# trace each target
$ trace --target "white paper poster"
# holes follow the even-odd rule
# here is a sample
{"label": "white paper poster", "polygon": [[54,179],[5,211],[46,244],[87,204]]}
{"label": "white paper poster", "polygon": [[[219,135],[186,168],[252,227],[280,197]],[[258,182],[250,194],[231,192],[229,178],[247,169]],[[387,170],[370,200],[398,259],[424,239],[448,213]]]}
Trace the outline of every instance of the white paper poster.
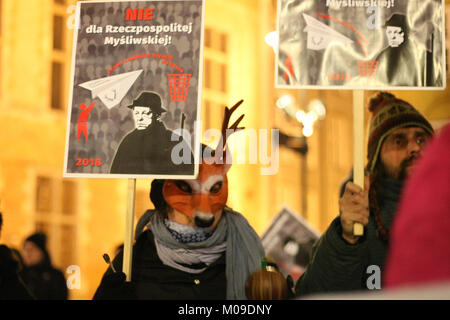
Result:
{"label": "white paper poster", "polygon": [[444,0],[278,0],[278,42],[275,85],[279,88],[368,89],[446,89],[445,52]]}
{"label": "white paper poster", "polygon": [[313,245],[321,235],[309,225],[307,221],[298,214],[287,208],[283,208],[279,214],[275,217],[261,238],[267,257],[275,262],[282,273],[286,276],[291,275],[295,281],[302,275],[310,261],[312,254]]}
{"label": "white paper poster", "polygon": [[203,0],[157,1],[83,1],[77,3],[77,28],[75,32],[71,87],[69,102],[64,177],[115,178],[193,178],[198,171],[197,156],[201,133],[195,124],[201,114],[201,90],[204,4]]}

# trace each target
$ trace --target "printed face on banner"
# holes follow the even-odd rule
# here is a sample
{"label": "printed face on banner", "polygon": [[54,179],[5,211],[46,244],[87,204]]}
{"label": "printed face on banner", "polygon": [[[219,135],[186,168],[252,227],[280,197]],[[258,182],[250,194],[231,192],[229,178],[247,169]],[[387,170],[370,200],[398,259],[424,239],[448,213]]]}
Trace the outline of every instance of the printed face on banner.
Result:
{"label": "printed face on banner", "polygon": [[69,104],[64,177],[159,178],[185,179],[194,178],[199,169],[195,156],[201,133],[195,123],[201,113],[201,91],[202,35],[204,16],[204,0],[170,0],[142,1],[80,1],[77,5],[77,12],[71,85]]}
{"label": "printed face on banner", "polygon": [[444,0],[413,0],[405,1],[383,0],[329,0],[325,1],[305,0],[278,0],[278,37],[275,86],[279,88],[318,89],[385,90],[393,90],[401,88],[416,89],[444,89],[446,85],[444,26]]}
{"label": "printed face on banner", "polygon": [[401,45],[404,41],[404,33],[401,28],[401,27],[392,26],[388,26],[386,29],[386,33],[388,41],[389,46],[392,47],[397,47]]}
{"label": "printed face on banner", "polygon": [[149,107],[141,107],[137,106],[133,108],[133,113],[135,124],[135,126],[137,130],[143,130],[145,129],[151,124],[152,120],[152,114]]}

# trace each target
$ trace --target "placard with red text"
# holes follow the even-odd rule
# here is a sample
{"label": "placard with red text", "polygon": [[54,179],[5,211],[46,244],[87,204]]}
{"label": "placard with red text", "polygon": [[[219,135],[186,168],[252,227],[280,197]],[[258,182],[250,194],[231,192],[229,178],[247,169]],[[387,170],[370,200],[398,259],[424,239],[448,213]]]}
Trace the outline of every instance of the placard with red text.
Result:
{"label": "placard with red text", "polygon": [[204,0],[162,1],[82,1],[77,4],[73,51],[71,82],[68,110],[64,177],[116,178],[194,178],[198,171],[198,151],[201,133],[196,123],[201,114],[201,100]]}

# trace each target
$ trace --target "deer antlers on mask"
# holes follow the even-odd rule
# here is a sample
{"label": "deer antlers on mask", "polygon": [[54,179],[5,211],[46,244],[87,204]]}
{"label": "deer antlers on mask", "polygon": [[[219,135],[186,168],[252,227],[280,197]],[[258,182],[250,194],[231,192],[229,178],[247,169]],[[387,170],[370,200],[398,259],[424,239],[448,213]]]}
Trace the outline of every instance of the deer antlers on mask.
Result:
{"label": "deer antlers on mask", "polygon": [[246,114],[242,114],[230,127],[229,124],[230,120],[233,113],[243,102],[243,100],[239,100],[230,110],[228,107],[225,107],[224,114],[224,118],[222,124],[221,133],[221,137],[219,142],[214,152],[215,157],[218,162],[216,163],[225,163],[224,159],[219,158],[224,154],[224,150],[227,158],[231,157],[226,146],[227,140],[230,135],[238,131],[245,129],[245,127],[238,127],[239,123],[240,123]]}
{"label": "deer antlers on mask", "polygon": [[[222,134],[218,145],[215,150],[211,152],[212,159],[207,159],[203,158],[200,167],[198,177],[194,180],[166,180],[163,187],[163,195],[165,200],[173,210],[169,215],[169,220],[176,216],[178,221],[184,224],[195,225],[201,227],[210,227],[214,228],[220,219],[228,198],[228,188],[227,173],[231,165],[231,156],[226,146],[228,137],[233,133],[245,129],[238,126],[244,117],[243,113],[230,127],[229,124],[233,112],[242,104],[243,100],[239,100],[232,108],[225,107],[225,111],[222,126]],[[221,156],[224,154],[225,149],[225,156]]]}

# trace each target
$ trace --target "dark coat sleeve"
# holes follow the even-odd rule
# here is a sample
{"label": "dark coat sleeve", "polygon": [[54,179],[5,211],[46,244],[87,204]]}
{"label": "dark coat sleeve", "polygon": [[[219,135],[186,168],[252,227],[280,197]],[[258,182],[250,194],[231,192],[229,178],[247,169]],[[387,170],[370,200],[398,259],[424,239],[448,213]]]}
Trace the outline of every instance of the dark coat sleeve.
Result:
{"label": "dark coat sleeve", "polygon": [[64,275],[60,270],[56,269],[54,269],[52,275],[52,280],[50,284],[48,285],[50,286],[49,291],[49,295],[48,299],[51,300],[66,300],[68,297],[68,292],[66,280]]}
{"label": "dark coat sleeve", "polygon": [[361,238],[357,244],[350,244],[343,240],[341,236],[342,231],[339,216],[331,224],[327,231],[318,240],[314,246],[313,251],[312,259],[305,272],[297,281],[295,290],[297,296],[328,292],[334,292],[354,290],[361,290],[363,287],[365,271],[364,269],[367,264],[366,243],[365,239]]}
{"label": "dark coat sleeve", "polygon": [[17,274],[18,273],[12,273],[8,274],[3,274],[0,278],[0,300],[35,300],[35,298]]}

